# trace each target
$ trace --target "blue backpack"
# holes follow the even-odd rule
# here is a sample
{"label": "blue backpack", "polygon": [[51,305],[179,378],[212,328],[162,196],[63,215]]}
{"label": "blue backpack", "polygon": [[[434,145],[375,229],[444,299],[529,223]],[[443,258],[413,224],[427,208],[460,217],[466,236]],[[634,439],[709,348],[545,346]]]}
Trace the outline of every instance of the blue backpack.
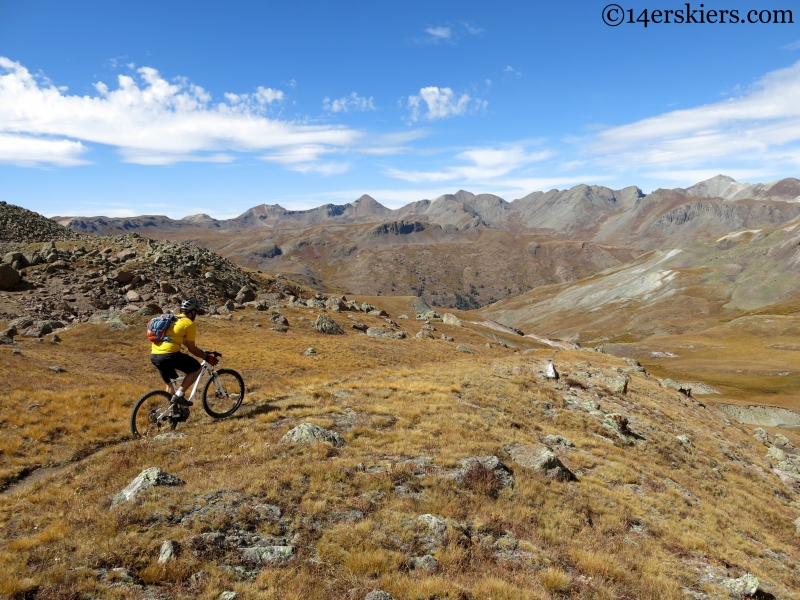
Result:
{"label": "blue backpack", "polygon": [[164,314],[153,318],[149,321],[147,329],[147,336],[150,341],[154,343],[160,343],[164,341],[171,342],[173,341],[166,335],[169,328],[177,319],[176,315],[168,314]]}

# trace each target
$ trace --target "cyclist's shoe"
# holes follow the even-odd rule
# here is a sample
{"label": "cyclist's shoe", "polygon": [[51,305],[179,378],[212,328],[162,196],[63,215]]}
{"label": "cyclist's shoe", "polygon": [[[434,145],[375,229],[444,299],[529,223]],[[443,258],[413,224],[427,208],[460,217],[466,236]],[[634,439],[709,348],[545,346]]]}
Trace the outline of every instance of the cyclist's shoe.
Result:
{"label": "cyclist's shoe", "polygon": [[189,400],[182,396],[173,395],[170,401],[174,404],[181,406],[187,406],[185,407],[193,406],[193,402]]}

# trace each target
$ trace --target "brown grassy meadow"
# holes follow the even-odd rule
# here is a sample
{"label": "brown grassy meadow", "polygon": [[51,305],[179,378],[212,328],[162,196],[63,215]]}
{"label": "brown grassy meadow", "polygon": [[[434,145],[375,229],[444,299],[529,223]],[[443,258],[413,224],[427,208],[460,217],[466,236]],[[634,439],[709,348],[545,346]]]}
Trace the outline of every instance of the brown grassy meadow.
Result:
{"label": "brown grassy meadow", "polygon": [[[126,426],[132,402],[161,381],[150,364],[142,326],[112,333],[106,326],[84,325],[62,332],[60,345],[22,340],[20,357],[1,349],[5,364],[0,416],[0,478],[7,485],[38,467],[55,469],[37,480],[28,480],[0,495],[0,596],[23,598],[129,598],[156,597],[217,598],[222,590],[236,590],[241,597],[298,599],[357,598],[378,587],[401,599],[683,598],[682,586],[723,598],[720,587],[699,580],[707,567],[723,569],[734,578],[748,571],[776,590],[800,590],[800,540],[792,522],[800,513],[795,494],[774,475],[750,428],[727,424],[720,413],[658,386],[656,380],[632,373],[627,394],[613,394],[596,376],[618,376],[627,363],[611,356],[584,351],[537,350],[525,355],[494,345],[470,330],[436,324],[437,332],[454,336],[456,343],[413,339],[421,322],[397,321],[412,337],[405,340],[372,339],[352,331],[347,314],[332,315],[346,329],[346,336],[325,336],[312,329],[315,310],[284,309],[292,327],[286,334],[271,331],[267,313],[246,312],[242,322],[200,318],[198,346],[224,352],[223,365],[240,370],[249,389],[242,409],[230,419],[214,422],[196,405],[188,422],[178,425],[185,438],[131,440]],[[296,557],[284,567],[263,567],[254,578],[237,576],[214,558],[189,551],[194,536],[231,525],[216,521],[172,522],[163,515],[178,514],[208,494],[224,490],[280,507],[295,541]],[[502,447],[512,443],[531,444],[550,433],[570,438],[575,446],[554,448],[579,481],[553,481],[511,461]],[[446,475],[462,458],[494,454],[515,472],[514,490],[476,483],[462,486]],[[418,543],[412,521],[424,513],[447,519],[446,540],[434,553],[438,565],[434,573],[411,568],[409,549]],[[644,438],[632,446],[614,442],[593,414],[568,407],[563,396],[571,394],[596,401],[602,412],[627,414],[633,429]],[[159,488],[113,509],[110,499],[143,469],[154,466],[180,477],[187,485]],[[305,421],[341,432],[347,445],[288,446],[278,441],[285,432]],[[188,550],[163,567],[156,562],[161,542],[173,538]],[[551,356],[567,379],[554,383],[540,380],[536,373]],[[431,471],[418,476],[408,469],[408,459],[430,457]],[[468,344],[476,354],[456,352],[458,343]],[[358,315],[362,323],[379,324],[383,319]],[[124,569],[133,582],[125,583],[114,569]],[[693,440],[689,447],[675,440],[681,433]],[[340,518],[353,510],[362,516],[354,521]],[[318,356],[302,355],[311,346]]]}

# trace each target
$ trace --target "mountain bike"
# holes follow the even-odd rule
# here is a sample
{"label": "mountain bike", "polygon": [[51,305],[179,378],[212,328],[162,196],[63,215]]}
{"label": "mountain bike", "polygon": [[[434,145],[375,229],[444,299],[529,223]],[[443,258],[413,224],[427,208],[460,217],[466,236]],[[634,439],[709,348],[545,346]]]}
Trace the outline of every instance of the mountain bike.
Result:
{"label": "mountain bike", "polygon": [[[243,401],[245,390],[243,379],[239,373],[231,369],[216,369],[204,359],[201,363],[201,372],[193,386],[189,400],[193,399],[203,378],[208,373],[209,377],[202,390],[202,405],[207,414],[216,419],[228,417],[235,413]],[[186,421],[190,414],[189,408],[171,404],[171,394],[161,390],[154,390],[144,395],[134,404],[130,418],[130,428],[134,437],[150,437],[167,430],[174,430],[179,422]],[[177,379],[171,382],[174,388],[178,388]],[[214,357],[222,358],[221,353],[213,352]]]}

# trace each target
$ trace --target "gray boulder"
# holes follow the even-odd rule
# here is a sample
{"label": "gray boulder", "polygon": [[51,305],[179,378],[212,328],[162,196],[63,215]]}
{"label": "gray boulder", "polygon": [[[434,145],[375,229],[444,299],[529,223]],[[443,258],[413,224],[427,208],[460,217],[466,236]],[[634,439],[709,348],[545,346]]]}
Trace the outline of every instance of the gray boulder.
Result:
{"label": "gray boulder", "polygon": [[294,547],[285,545],[266,545],[264,546],[258,546],[243,548],[240,549],[241,556],[246,561],[261,565],[278,565],[287,563],[294,557]]}
{"label": "gray boulder", "polygon": [[725,578],[719,583],[729,591],[730,595],[736,598],[750,598],[754,597],[759,588],[759,580],[752,574],[747,573],[738,579]]}
{"label": "gray boulder", "polygon": [[393,596],[381,590],[373,590],[364,596],[364,600],[395,600]]}
{"label": "gray boulder", "polygon": [[255,300],[257,296],[254,290],[248,286],[243,286],[239,291],[235,299],[235,303],[243,304],[247,302],[250,302]]}
{"label": "gray boulder", "polygon": [[461,320],[454,315],[450,313],[445,313],[442,318],[443,323],[449,325],[462,326]]}
{"label": "gray boulder", "polygon": [[446,335],[447,334],[442,334],[441,336],[441,340],[448,342],[454,342],[454,338],[451,337]]}
{"label": "gray boulder", "polygon": [[332,319],[328,316],[320,313],[315,323],[315,327],[319,332],[330,335],[342,335],[345,333],[340,326]]}
{"label": "gray boulder", "polygon": [[576,476],[566,467],[563,464],[555,453],[549,448],[542,444],[525,445],[517,444],[512,444],[503,448],[509,455],[513,461],[521,465],[532,469],[536,472],[550,478],[556,479],[560,481],[573,481],[577,480]]}
{"label": "gray boulder", "polygon": [[341,446],[345,444],[344,438],[337,432],[331,431],[310,423],[304,423],[292,429],[283,436],[280,441],[285,443],[300,444],[312,444],[320,442],[326,442],[336,446]]}
{"label": "gray boulder", "polygon": [[159,554],[158,563],[162,565],[176,558],[180,549],[179,544],[173,540],[167,540],[161,545]]}
{"label": "gray boulder", "polygon": [[434,336],[430,333],[431,332],[426,330],[422,330],[417,333],[415,337],[417,338],[424,339],[434,339]]}
{"label": "gray boulder", "polygon": [[474,354],[474,351],[467,346],[462,344],[461,344],[456,347],[457,352],[458,351],[463,352],[469,354]]}
{"label": "gray boulder", "polygon": [[157,486],[173,486],[182,485],[186,482],[164,471],[157,467],[152,467],[143,471],[135,478],[131,482],[128,486],[114,496],[112,503],[112,507],[131,500],[144,490]]}
{"label": "gray boulder", "polygon": [[356,322],[352,324],[352,328],[362,332],[367,332],[369,328],[369,326],[365,324]]}
{"label": "gray boulder", "polygon": [[20,274],[13,268],[9,265],[3,264],[0,267],[0,290],[12,290],[18,285],[21,280]]}

